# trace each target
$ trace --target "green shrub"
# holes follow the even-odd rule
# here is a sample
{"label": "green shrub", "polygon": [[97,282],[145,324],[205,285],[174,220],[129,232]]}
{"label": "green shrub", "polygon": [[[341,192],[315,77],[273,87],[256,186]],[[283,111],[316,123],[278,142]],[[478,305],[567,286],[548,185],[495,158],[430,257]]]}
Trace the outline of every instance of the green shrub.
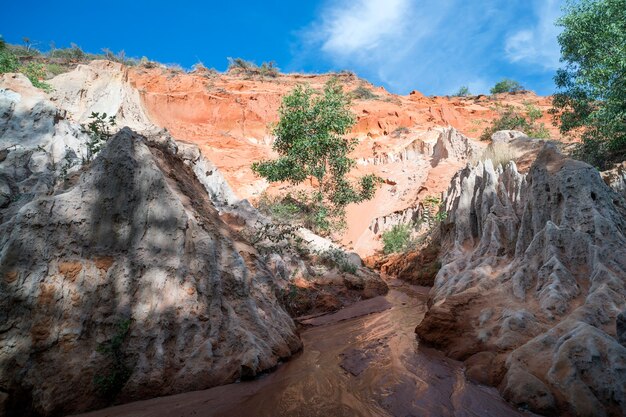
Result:
{"label": "green shrub", "polygon": [[31,82],[34,87],[39,88],[49,93],[52,89],[50,85],[40,80],[46,79],[46,70],[44,65],[40,63],[30,62],[29,63],[20,67],[18,71],[24,74]]}
{"label": "green shrub", "polygon": [[368,88],[362,85],[361,85],[351,92],[350,95],[353,99],[369,100],[376,99],[379,97],[375,94]]}
{"label": "green shrub", "polygon": [[24,45],[5,44],[5,47],[11,51],[16,57],[21,58],[32,58],[42,54],[40,51],[33,47],[34,46],[30,39],[26,37],[23,38]]}
{"label": "green shrub", "polygon": [[447,213],[442,207],[442,199],[436,196],[430,195],[426,196],[422,202],[423,210],[422,216],[420,220],[421,223],[426,223],[429,229],[431,229],[435,226],[443,221],[447,218]]}
{"label": "green shrub", "polygon": [[228,61],[229,63],[227,71],[235,71],[239,70],[246,71],[252,70],[257,68],[256,64],[250,61],[247,61],[241,58],[232,58],[228,57]]}
{"label": "green shrub", "polygon": [[70,69],[69,68],[59,64],[55,63],[49,63],[45,65],[45,68],[48,76],[51,78],[61,74],[69,71]]}
{"label": "green shrub", "polygon": [[336,248],[330,248],[318,254],[323,261],[332,267],[336,267],[338,269],[342,272],[349,273],[355,275],[357,272],[357,266],[352,263],[349,259],[347,254],[340,249]]}
{"label": "green shrub", "polygon": [[269,62],[263,62],[259,68],[258,70],[259,74],[263,77],[277,77],[279,74],[279,69],[272,60]]}
{"label": "green shrub", "polygon": [[524,87],[514,80],[508,79],[504,79],[496,83],[494,87],[490,90],[491,94],[504,93],[512,93],[522,91],[524,90]]}
{"label": "green shrub", "polygon": [[567,3],[562,17],[556,23],[563,29],[557,39],[560,45],[562,68],[558,70],[554,80],[559,91],[553,96],[554,116],[559,123],[561,132],[580,136],[581,141],[575,152],[576,157],[602,169],[607,168],[613,163],[626,160],[626,5],[624,0],[580,0]]}
{"label": "green shrub", "polygon": [[4,48],[0,48],[0,73],[8,73],[17,72],[19,67],[19,62],[16,56],[9,51],[8,49]]}
{"label": "green shrub", "polygon": [[76,61],[81,62],[87,58],[87,55],[82,50],[82,49],[72,42],[70,48],[53,49],[49,52],[48,56],[52,58],[58,58],[70,61]]}
{"label": "green shrub", "polygon": [[383,246],[383,253],[388,254],[402,252],[410,246],[411,240],[412,226],[409,224],[398,224],[382,234]]}
{"label": "green shrub", "polygon": [[531,137],[545,139],[550,137],[550,133],[543,123],[537,123],[537,121],[542,115],[541,110],[532,105],[527,104],[524,113],[510,105],[502,107],[498,105],[497,110],[500,116],[493,121],[491,125],[484,130],[480,138],[482,140],[490,140],[493,133],[502,130],[517,130],[522,132]]}
{"label": "green shrub", "polygon": [[264,62],[258,67],[254,62],[248,61],[241,58],[230,58],[229,56],[228,61],[229,63],[227,71],[230,72],[241,73],[247,76],[273,77],[276,77],[280,74],[279,69],[273,61],[268,62]]}
{"label": "green shrub", "polygon": [[466,86],[461,86],[454,96],[459,97],[466,97],[471,95],[471,94],[468,87]]}
{"label": "green shrub", "polygon": [[83,161],[83,165],[92,161],[93,157],[103,148],[107,141],[112,135],[112,128],[116,125],[115,116],[109,116],[105,113],[92,112],[90,117],[91,121],[87,125],[83,125],[83,129],[89,134],[89,140],[87,144],[87,151],[86,156]]}
{"label": "green shrub", "polygon": [[273,218],[276,222],[283,223],[303,223],[303,204],[300,202],[290,194],[282,197],[271,197],[264,193],[259,200],[258,205],[258,209],[263,213]]}

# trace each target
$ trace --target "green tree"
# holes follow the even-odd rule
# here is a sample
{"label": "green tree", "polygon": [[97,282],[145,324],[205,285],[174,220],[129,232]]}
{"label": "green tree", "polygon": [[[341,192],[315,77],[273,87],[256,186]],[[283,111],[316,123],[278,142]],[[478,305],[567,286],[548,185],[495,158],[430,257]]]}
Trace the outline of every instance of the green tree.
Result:
{"label": "green tree", "polygon": [[280,155],[276,160],[255,162],[252,166],[253,171],[271,182],[286,181],[297,185],[309,179],[316,189],[306,202],[307,210],[311,211],[311,226],[319,232],[326,232],[345,219],[345,207],[351,203],[356,203],[373,198],[378,180],[374,175],[367,175],[360,178],[357,184],[351,183],[346,177],[356,162],[347,155],[355,148],[357,141],[345,137],[356,121],[350,110],[350,99],[343,91],[336,79],[331,79],[325,86],[321,94],[314,92],[310,86],[300,85],[284,98],[279,111],[279,120],[272,131],[276,138],[272,148]]}
{"label": "green tree", "polygon": [[564,65],[557,73],[555,80],[558,91],[553,100],[554,113],[559,122],[562,133],[577,132],[581,134],[582,140],[576,156],[602,168],[612,161],[623,160],[626,156],[626,0],[581,0],[567,4],[564,16],[556,22],[564,29],[558,38],[561,49],[561,61]]}
{"label": "green tree", "polygon": [[471,94],[468,87],[466,86],[461,86],[454,96],[459,97],[466,97],[471,95]]}
{"label": "green tree", "polygon": [[494,87],[490,89],[491,94],[504,93],[511,93],[521,91],[525,88],[518,82],[514,80],[508,79],[504,79],[496,83]]}

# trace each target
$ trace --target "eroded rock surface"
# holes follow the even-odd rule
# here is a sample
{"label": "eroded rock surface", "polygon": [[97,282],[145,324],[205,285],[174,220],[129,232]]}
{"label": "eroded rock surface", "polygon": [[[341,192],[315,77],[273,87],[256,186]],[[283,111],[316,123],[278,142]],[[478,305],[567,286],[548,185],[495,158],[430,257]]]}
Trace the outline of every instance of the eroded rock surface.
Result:
{"label": "eroded rock surface", "polygon": [[[466,360],[478,379],[499,386],[505,397],[515,403],[541,413],[569,413],[576,416],[618,416],[626,413],[626,349],[619,341],[617,316],[626,306],[626,204],[621,196],[605,184],[597,171],[589,165],[563,157],[552,146],[546,146],[527,174],[519,174],[514,163],[495,170],[490,160],[460,171],[453,179],[446,201],[448,217],[443,226],[443,265],[436,277],[429,299],[429,310],[416,331],[421,339],[441,348],[457,359]],[[477,373],[476,363],[495,371],[488,375]]]}
{"label": "eroded rock surface", "polygon": [[85,155],[85,144],[88,138],[79,125],[66,120],[66,113],[55,106],[44,93],[34,88],[28,79],[23,74],[5,74],[0,77],[0,224],[15,214],[19,208],[34,198],[38,194],[51,192],[60,177],[69,175],[77,169]]}
{"label": "eroded rock surface", "polygon": [[[387,293],[387,285],[354,254],[345,254],[337,245],[304,229],[297,230],[304,253],[283,250],[290,242],[268,242],[254,238],[260,229],[273,223],[246,201],[237,197],[218,168],[195,145],[174,140],[168,133],[144,122],[137,124],[148,137],[123,129],[90,164],[84,159],[88,137],[79,123],[93,111],[109,111],[123,121],[134,109],[124,77],[118,77],[120,68],[110,63],[97,63],[68,74],[68,90],[57,90],[53,99],[34,88],[22,75],[4,75],[0,81],[0,330],[0,415],[5,409],[11,415],[60,415],[101,407],[113,401],[120,402],[200,389],[233,381],[269,369],[301,347],[291,316],[333,311],[351,302]],[[110,92],[99,76],[114,84]]]}
{"label": "eroded rock surface", "polygon": [[[0,226],[0,310],[3,316],[0,343],[0,388],[9,394],[8,407],[16,413],[64,414],[103,406],[101,378],[122,367],[128,370],[128,381],[115,381],[120,402],[209,387],[252,375],[272,367],[301,347],[293,322],[276,300],[273,276],[250,245],[238,238],[222,220],[192,171],[176,158],[148,145],[142,138],[125,129],[116,135],[74,187],[57,195],[40,197],[25,205],[14,218]],[[115,337],[123,337],[118,356],[106,352]],[[130,325],[127,333],[121,332],[125,323]]]}

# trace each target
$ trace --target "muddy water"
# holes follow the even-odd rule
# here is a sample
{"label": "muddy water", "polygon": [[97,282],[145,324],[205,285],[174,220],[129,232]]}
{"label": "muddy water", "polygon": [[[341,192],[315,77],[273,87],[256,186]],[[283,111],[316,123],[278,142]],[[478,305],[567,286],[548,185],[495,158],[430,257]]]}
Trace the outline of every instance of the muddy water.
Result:
{"label": "muddy water", "polygon": [[436,351],[420,347],[413,330],[425,313],[426,290],[396,282],[387,296],[361,302],[347,308],[336,314],[312,319],[308,323],[316,326],[302,332],[304,347],[303,352],[271,373],[253,381],[237,383],[211,389],[133,403],[89,413],[89,417],[208,416],[326,417],[433,416],[529,416],[513,408],[500,398],[496,390],[466,382],[460,362],[451,361]]}

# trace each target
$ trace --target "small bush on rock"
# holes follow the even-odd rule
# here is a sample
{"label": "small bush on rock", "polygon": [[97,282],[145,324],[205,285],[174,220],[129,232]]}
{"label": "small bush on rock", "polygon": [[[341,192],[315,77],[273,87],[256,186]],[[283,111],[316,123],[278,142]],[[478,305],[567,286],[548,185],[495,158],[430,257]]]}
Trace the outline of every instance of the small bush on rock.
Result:
{"label": "small bush on rock", "polygon": [[373,93],[370,89],[362,85],[361,85],[351,92],[350,95],[353,99],[370,100],[377,99],[378,97],[377,95]]}
{"label": "small bush on rock", "polygon": [[355,275],[357,272],[357,267],[349,260],[348,256],[345,252],[338,248],[332,248],[318,253],[323,262],[327,262],[330,266],[338,268],[342,272],[349,273]]}
{"label": "small bush on rock", "polygon": [[466,86],[461,86],[458,91],[454,94],[454,96],[459,97],[467,97],[471,95],[471,94],[468,87]]}
{"label": "small bush on rock", "polygon": [[116,125],[115,116],[109,116],[105,113],[92,112],[90,117],[91,121],[87,125],[83,125],[83,127],[87,132],[89,136],[89,140],[86,145],[87,149],[86,155],[83,161],[83,165],[92,161],[93,157],[100,151],[108,140],[112,135],[112,128]]}
{"label": "small bush on rock", "polygon": [[42,81],[42,80],[46,79],[46,70],[45,65],[38,63],[31,62],[27,64],[20,67],[18,71],[24,74],[31,82],[34,87],[39,88],[47,92],[52,91],[52,87],[48,84]]}
{"label": "small bush on rock", "polygon": [[4,40],[0,36],[0,74],[2,73],[17,72],[19,66],[19,62],[17,58],[7,47],[7,45]]}
{"label": "small bush on rock", "polygon": [[230,72],[243,74],[249,77],[253,76],[268,77],[275,78],[280,74],[280,70],[273,61],[267,62],[263,62],[260,67],[251,61],[247,61],[241,58],[230,58],[229,56],[228,61],[229,63],[227,71]]}
{"label": "small bush on rock", "polygon": [[536,122],[543,115],[540,109],[530,104],[526,104],[524,113],[511,105],[503,106],[495,106],[500,116],[493,120],[492,124],[484,130],[480,138],[482,140],[490,140],[493,133],[502,130],[516,130],[521,131],[531,137],[545,139],[550,137],[550,133],[543,123]]}
{"label": "small bush on rock", "polygon": [[410,246],[411,241],[412,225],[408,224],[398,224],[382,234],[383,246],[383,250],[384,254],[388,254],[402,252]]}
{"label": "small bush on rock", "polygon": [[491,94],[506,93],[512,93],[522,91],[524,90],[524,87],[518,82],[514,80],[508,79],[504,79],[496,83],[494,87],[490,89]]}

